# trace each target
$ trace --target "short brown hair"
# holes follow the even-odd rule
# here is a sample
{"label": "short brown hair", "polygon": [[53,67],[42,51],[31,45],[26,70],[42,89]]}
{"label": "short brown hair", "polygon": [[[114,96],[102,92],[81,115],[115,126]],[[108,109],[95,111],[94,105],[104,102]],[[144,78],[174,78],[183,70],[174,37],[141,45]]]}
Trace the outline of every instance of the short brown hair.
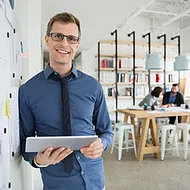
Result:
{"label": "short brown hair", "polygon": [[53,23],[57,21],[58,22],[69,23],[73,23],[77,25],[78,27],[79,36],[78,37],[82,36],[81,35],[80,21],[73,15],[69,13],[65,12],[61,13],[60,13],[52,17],[48,23],[46,33],[47,36],[49,36],[52,29]]}

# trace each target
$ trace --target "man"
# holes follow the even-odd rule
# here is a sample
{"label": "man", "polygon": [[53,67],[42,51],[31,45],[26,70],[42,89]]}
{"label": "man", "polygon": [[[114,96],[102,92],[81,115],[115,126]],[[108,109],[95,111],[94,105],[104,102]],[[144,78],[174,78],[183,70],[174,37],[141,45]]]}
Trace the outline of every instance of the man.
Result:
{"label": "man", "polygon": [[[72,60],[79,45],[81,33],[79,20],[71,14],[67,13],[62,13],[56,15],[49,21],[45,38],[46,44],[49,50],[50,56],[50,63],[44,70],[31,79],[19,89],[20,132],[21,148],[21,152],[25,160],[29,162],[34,167],[40,167],[44,188],[44,190],[101,190],[105,187],[102,153],[105,150],[111,145],[113,136],[109,117],[103,91],[100,84],[93,78],[77,70],[72,64]],[[98,135],[99,138],[89,146],[81,148],[80,151],[74,151],[68,148],[61,147],[55,150],[51,147],[47,148],[44,152],[34,153],[26,153],[25,148],[26,138],[30,136],[56,136],[61,136],[66,134],[69,124],[65,124],[65,120],[70,122],[72,134],[71,135],[75,136]],[[69,101],[63,100],[68,94],[69,90]],[[69,110],[65,110],[69,102]],[[65,83],[62,81],[68,81]]]}
{"label": "man", "polygon": [[[173,84],[170,92],[166,92],[163,97],[163,105],[166,105],[168,107],[181,106],[179,105],[184,104],[184,100],[183,95],[179,92],[178,91],[178,84]],[[173,124],[175,123],[175,118],[177,117],[171,117],[169,118],[170,120],[171,121],[168,123]]]}

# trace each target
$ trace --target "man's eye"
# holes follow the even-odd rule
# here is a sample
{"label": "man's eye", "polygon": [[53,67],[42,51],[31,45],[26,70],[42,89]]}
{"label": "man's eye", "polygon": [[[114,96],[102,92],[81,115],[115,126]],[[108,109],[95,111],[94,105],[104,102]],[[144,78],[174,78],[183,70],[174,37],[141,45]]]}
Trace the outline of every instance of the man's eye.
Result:
{"label": "man's eye", "polygon": [[60,34],[55,34],[54,38],[56,38],[61,39],[62,37],[62,35]]}
{"label": "man's eye", "polygon": [[71,36],[68,37],[70,41],[75,41],[76,40],[75,37]]}

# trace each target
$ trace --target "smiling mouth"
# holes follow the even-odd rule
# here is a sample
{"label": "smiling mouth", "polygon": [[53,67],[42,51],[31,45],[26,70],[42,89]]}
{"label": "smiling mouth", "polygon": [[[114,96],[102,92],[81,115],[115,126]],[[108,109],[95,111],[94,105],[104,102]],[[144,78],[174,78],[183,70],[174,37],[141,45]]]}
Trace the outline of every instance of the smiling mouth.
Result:
{"label": "smiling mouth", "polygon": [[60,50],[56,49],[57,52],[61,54],[68,55],[70,52],[64,50]]}

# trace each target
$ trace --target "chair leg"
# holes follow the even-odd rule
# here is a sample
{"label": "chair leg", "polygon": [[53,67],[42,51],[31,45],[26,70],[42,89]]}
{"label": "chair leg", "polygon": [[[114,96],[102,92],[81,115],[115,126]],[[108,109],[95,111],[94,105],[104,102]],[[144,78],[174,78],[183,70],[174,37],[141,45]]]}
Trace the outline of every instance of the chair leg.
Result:
{"label": "chair leg", "polygon": [[174,135],[176,149],[177,157],[178,159],[179,157],[178,144],[178,135],[177,130],[174,130],[174,133],[175,137]]}
{"label": "chair leg", "polygon": [[134,131],[133,127],[131,130],[133,143],[134,150],[136,158],[137,158],[137,154],[136,145]]}
{"label": "chair leg", "polygon": [[160,141],[161,135],[160,136],[161,132],[159,128],[157,130],[158,138],[158,142],[160,145]]}
{"label": "chair leg", "polygon": [[181,129],[178,127],[176,127],[177,134],[178,140],[181,138],[180,135]]}
{"label": "chair leg", "polygon": [[119,141],[117,142],[119,142],[118,145],[118,160],[121,160],[122,152],[123,136],[123,130],[118,128]]}
{"label": "chair leg", "polygon": [[166,136],[167,134],[165,129],[162,129],[161,132],[161,160],[164,160],[165,151],[166,141]]}
{"label": "chair leg", "polygon": [[126,129],[125,132],[125,138],[126,148],[126,152],[128,152],[129,144],[129,137],[128,133],[129,135],[129,130]]}
{"label": "chair leg", "polygon": [[114,128],[114,133],[112,145],[111,150],[111,154],[113,154],[114,147],[115,145],[116,131],[116,125]]}
{"label": "chair leg", "polygon": [[188,132],[189,130],[188,129],[184,129],[183,131],[183,135],[184,149],[184,159],[186,162],[187,156],[188,142]]}

